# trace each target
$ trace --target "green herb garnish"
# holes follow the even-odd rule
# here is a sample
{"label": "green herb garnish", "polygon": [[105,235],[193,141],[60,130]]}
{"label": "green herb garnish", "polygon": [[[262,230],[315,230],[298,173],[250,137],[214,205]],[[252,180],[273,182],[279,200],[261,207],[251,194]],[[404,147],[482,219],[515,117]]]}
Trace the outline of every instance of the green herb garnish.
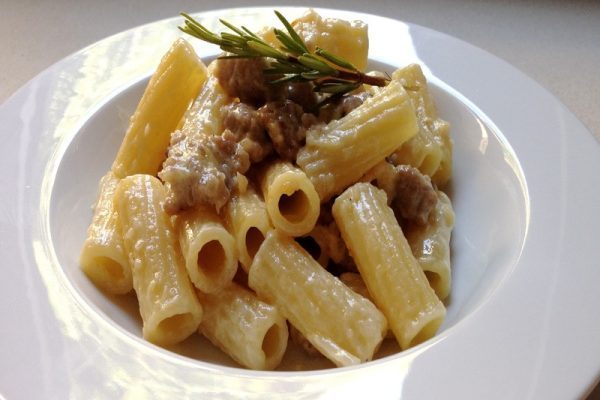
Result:
{"label": "green herb garnish", "polygon": [[284,26],[285,30],[275,28],[274,33],[281,46],[276,48],[266,42],[257,35],[245,27],[237,27],[226,21],[219,21],[233,32],[212,33],[188,14],[180,14],[185,18],[184,25],[179,27],[180,30],[201,40],[218,45],[226,54],[218,58],[241,58],[262,57],[268,61],[264,72],[275,77],[269,83],[300,82],[313,82],[315,92],[328,93],[336,96],[341,96],[358,88],[362,84],[367,84],[373,86],[384,86],[389,82],[388,78],[368,75],[360,71],[350,62],[319,47],[311,53],[302,39],[283,15],[276,10],[275,13]]}

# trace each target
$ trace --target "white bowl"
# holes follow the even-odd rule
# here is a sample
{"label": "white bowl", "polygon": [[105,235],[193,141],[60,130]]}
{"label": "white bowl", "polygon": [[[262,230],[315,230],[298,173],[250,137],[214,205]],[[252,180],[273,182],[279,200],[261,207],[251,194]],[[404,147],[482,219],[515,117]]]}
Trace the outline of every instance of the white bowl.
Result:
{"label": "white bowl", "polygon": [[[3,320],[0,365],[0,391],[8,397],[55,398],[175,397],[266,398],[285,394],[285,398],[368,396],[377,387],[385,398],[474,398],[571,397],[585,392],[600,371],[600,355],[600,341],[594,340],[600,331],[596,308],[600,298],[594,283],[600,281],[599,250],[593,239],[600,221],[600,195],[595,174],[600,168],[600,148],[583,126],[558,102],[543,89],[506,63],[468,44],[429,29],[371,15],[333,10],[318,10],[324,15],[364,20],[369,24],[372,66],[391,72],[396,67],[418,61],[424,68],[441,115],[453,125],[455,170],[451,188],[457,223],[453,235],[453,286],[446,320],[435,338],[398,355],[393,346],[386,348],[379,359],[357,367],[330,370],[328,361],[307,359],[295,350],[286,355],[281,368],[289,371],[259,372],[241,369],[202,338],[194,338],[166,351],[141,339],[141,324],[134,297],[110,298],[97,290],[81,272],[77,263],[100,177],[110,168],[129,118],[155,65],[176,36],[179,17],[144,26],[107,38],[65,59],[36,77],[0,108],[4,145],[0,165],[13,172],[2,177],[0,251],[6,266],[1,284]],[[217,17],[256,28],[277,21],[269,8],[253,8],[216,11],[197,15],[211,28],[217,29]],[[195,41],[199,56],[215,57],[217,48]],[[299,15],[301,9],[279,8],[287,16]],[[33,376],[39,378],[40,385],[29,384]]]}

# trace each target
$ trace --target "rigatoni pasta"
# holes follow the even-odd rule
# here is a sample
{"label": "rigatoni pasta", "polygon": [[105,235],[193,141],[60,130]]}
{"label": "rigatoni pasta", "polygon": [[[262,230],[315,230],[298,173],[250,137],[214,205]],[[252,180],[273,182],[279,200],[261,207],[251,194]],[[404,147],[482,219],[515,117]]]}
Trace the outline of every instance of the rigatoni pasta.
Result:
{"label": "rigatoni pasta", "polygon": [[[447,123],[439,117],[420,67],[412,65],[389,74],[363,72],[368,63],[366,24],[322,17],[312,10],[291,24],[283,20],[286,32],[267,29],[254,36],[247,30],[209,37],[233,53],[204,66],[186,41],[178,40],[162,60],[137,109],[110,172],[101,181],[100,194],[81,256],[81,268],[98,286],[111,293],[125,293],[133,287],[138,300],[144,338],[160,345],[171,345],[196,332],[203,335],[244,368],[275,369],[286,355],[288,339],[311,357],[325,357],[338,366],[355,365],[373,359],[385,337],[395,340],[403,350],[431,337],[442,323],[451,282],[450,239],[454,216],[449,198],[440,189],[451,177],[452,147]],[[207,30],[187,16],[185,32]],[[266,51],[272,43],[278,45],[267,54],[244,58],[257,48]],[[235,46],[251,37],[255,44],[240,49]],[[278,52],[289,54],[278,64]],[[290,41],[301,54],[289,49]]]}
{"label": "rigatoni pasta", "polygon": [[302,170],[288,162],[275,161],[262,171],[259,179],[269,216],[274,227],[291,236],[301,236],[312,230],[318,218],[320,209],[320,201],[314,186]]}
{"label": "rigatoni pasta", "polygon": [[[216,78],[211,74],[207,78],[191,108],[186,114],[181,129],[174,131],[171,136],[171,141],[166,159],[161,170],[158,175],[165,185],[168,194],[164,209],[170,214],[175,214],[195,204],[198,198],[208,201],[220,208],[226,204],[225,197],[228,192],[223,171],[224,167],[219,164],[218,154],[225,146],[204,147],[203,143],[212,143],[211,138],[219,137],[223,130],[222,113],[223,106],[232,100],[224,91]],[[210,190],[198,191],[198,182],[210,183]],[[223,145],[222,140],[219,144]]]}
{"label": "rigatoni pasta", "polygon": [[445,308],[431,288],[423,271],[411,252],[410,248],[392,210],[388,207],[385,193],[368,183],[358,183],[349,188],[336,199],[333,208],[333,214],[336,221],[370,293],[378,307],[383,311],[402,349],[406,349],[433,336],[442,322],[445,315]]}
{"label": "rigatoni pasta", "polygon": [[368,291],[368,289],[364,281],[359,273],[349,272],[345,272],[340,275],[340,280],[351,289],[355,292],[359,294],[368,299],[372,300],[371,296]]}
{"label": "rigatoni pasta", "polygon": [[98,198],[95,205],[93,219],[88,229],[87,234],[80,257],[81,268],[94,283],[107,292],[115,294],[125,294],[132,290],[133,286],[131,271],[128,260],[127,254],[124,248],[117,214],[114,205],[113,197],[120,180],[110,171],[100,180]]}
{"label": "rigatoni pasta", "polygon": [[395,164],[408,164],[416,167],[424,174],[430,176],[436,185],[442,186],[449,180],[452,169],[452,143],[449,136],[449,123],[438,117],[437,111],[428,87],[426,79],[419,65],[412,64],[396,70],[392,75],[392,79],[398,81],[406,89],[415,110],[419,127],[418,133],[395,151],[391,158]]}
{"label": "rigatoni pasta", "polygon": [[217,135],[221,133],[223,129],[222,114],[222,107],[232,101],[231,97],[225,92],[214,75],[213,71],[214,67],[209,65],[206,78],[199,90],[191,107],[185,114],[182,120],[180,129],[186,137],[189,135]]}
{"label": "rigatoni pasta", "polygon": [[[339,279],[347,286],[355,292],[368,299],[372,301],[373,300],[364,281],[359,273],[355,272],[345,272],[339,275]],[[392,331],[388,329],[385,337],[390,339],[394,339],[394,335]]]}
{"label": "rigatoni pasta", "polygon": [[140,174],[124,178],[118,185],[115,195],[115,203],[122,231],[125,248],[128,253],[133,277],[133,284],[139,302],[140,312],[143,322],[143,337],[151,342],[163,345],[173,344],[183,340],[196,331],[202,317],[202,309],[187,275],[169,216],[162,209],[165,198],[165,192],[162,184],[155,177]]}
{"label": "rigatoni pasta", "polygon": [[398,82],[392,80],[387,86],[343,118],[331,122],[324,127],[317,126],[307,132],[306,146],[299,151],[296,161],[310,179],[318,193],[321,201],[326,201],[360,178],[366,172],[412,137],[418,129],[413,107],[406,92]]}
{"label": "rigatoni pasta", "polygon": [[254,256],[262,243],[268,231],[272,228],[264,200],[257,192],[253,185],[249,185],[242,193],[235,193],[230,200],[225,209],[225,219],[230,230],[235,240],[239,262],[247,273]]}
{"label": "rigatoni pasta", "polygon": [[279,311],[277,307],[260,300],[253,292],[235,283],[231,283],[215,294],[198,293],[204,310],[204,316],[198,330],[212,342],[240,364],[248,368],[260,370],[267,370],[274,369],[280,362],[286,349],[288,340],[288,330],[286,321]]}
{"label": "rigatoni pasta", "polygon": [[249,285],[259,296],[277,306],[293,326],[297,328],[312,345],[338,366],[354,365],[371,359],[383,338],[387,325],[385,317],[370,301],[355,293],[323,268],[291,238],[276,230],[271,230],[255,257],[249,272]]}
{"label": "rigatoni pasta", "polygon": [[[292,27],[305,42],[310,50],[313,51],[318,47],[323,48],[349,61],[358,69],[362,71],[366,70],[368,62],[368,52],[369,42],[367,25],[361,21],[347,21],[336,18],[324,18],[314,10],[310,9],[303,15],[292,22]],[[280,45],[275,37],[273,30],[269,29],[262,35],[264,39],[275,46]]]}
{"label": "rigatoni pasta", "polygon": [[112,167],[115,176],[122,178],[134,174],[145,174],[156,175],[162,164],[169,144],[171,133],[177,126],[180,120],[206,79],[207,72],[205,66],[195,53],[192,46],[184,40],[177,40],[165,55],[149,83],[137,108],[131,119],[129,127]]}
{"label": "rigatoni pasta", "polygon": [[238,258],[234,238],[228,231],[219,215],[212,209],[205,207],[198,207],[175,216],[175,227],[185,262],[185,266],[190,279],[196,288],[206,293],[215,293],[227,285],[233,278],[237,269]]}
{"label": "rigatoni pasta", "polygon": [[438,200],[436,207],[430,216],[429,224],[421,226],[412,226],[407,229],[406,236],[408,242],[415,257],[424,271],[428,279],[431,286],[441,300],[446,299],[450,292],[451,283],[450,252],[450,243],[451,233],[454,223],[454,212],[450,200],[446,194],[437,190]]}

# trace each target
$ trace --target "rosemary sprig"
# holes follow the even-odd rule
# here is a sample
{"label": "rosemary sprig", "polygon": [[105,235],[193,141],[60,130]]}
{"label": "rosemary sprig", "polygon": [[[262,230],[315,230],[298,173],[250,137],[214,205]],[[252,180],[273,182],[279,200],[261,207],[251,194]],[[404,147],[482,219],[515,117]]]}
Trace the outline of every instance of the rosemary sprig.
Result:
{"label": "rosemary sprig", "polygon": [[389,82],[388,78],[368,75],[360,71],[350,62],[319,47],[311,53],[302,39],[283,15],[275,10],[276,15],[283,25],[285,30],[275,28],[274,33],[281,46],[277,49],[265,41],[244,26],[238,27],[224,20],[219,21],[232,31],[218,34],[212,32],[186,13],[181,14],[185,19],[183,26],[179,26],[180,30],[201,40],[218,45],[226,53],[219,58],[240,58],[261,57],[267,59],[267,63],[264,73],[275,77],[269,82],[273,84],[287,82],[313,82],[315,92],[328,93],[334,96],[340,96],[358,88],[362,83],[374,86],[384,86]]}

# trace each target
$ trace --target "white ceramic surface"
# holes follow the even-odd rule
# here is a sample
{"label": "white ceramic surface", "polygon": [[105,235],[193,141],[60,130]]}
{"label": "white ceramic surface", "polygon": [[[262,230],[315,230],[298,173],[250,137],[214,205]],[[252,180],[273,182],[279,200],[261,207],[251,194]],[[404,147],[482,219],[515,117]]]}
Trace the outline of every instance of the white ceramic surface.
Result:
{"label": "white ceramic surface", "polygon": [[[26,85],[0,108],[1,165],[6,173],[0,176],[0,254],[4,262],[0,308],[0,395],[11,398],[185,398],[202,394],[202,398],[265,398],[264,393],[287,398],[314,398],[366,397],[377,386],[387,398],[563,398],[581,395],[592,386],[600,371],[600,325],[595,306],[600,303],[598,256],[595,233],[600,221],[600,193],[595,172],[600,170],[600,148],[583,126],[546,91],[504,62],[468,44],[425,28],[365,14],[323,10],[323,14],[364,20],[370,25],[371,57],[378,69],[418,62],[426,68],[441,115],[452,123],[455,143],[455,176],[452,189],[458,219],[453,241],[454,285],[447,318],[438,337],[413,349],[353,368],[307,372],[254,372],[220,365],[229,361],[215,352],[197,349],[206,343],[194,340],[175,349],[184,356],[149,345],[139,338],[139,321],[129,301],[109,300],[92,286],[77,268],[77,260],[99,177],[109,168],[127,121],[155,64],[176,36],[179,19],[158,22],[115,35],[89,47],[54,65]],[[216,16],[255,27],[275,22],[270,9],[240,9],[200,14],[208,26],[216,28]],[[215,47],[195,42],[200,57],[215,56]],[[297,367],[297,358],[291,354],[283,365],[287,370]],[[280,9],[287,15],[297,15],[298,9]],[[215,363],[193,360],[191,356]]]}

